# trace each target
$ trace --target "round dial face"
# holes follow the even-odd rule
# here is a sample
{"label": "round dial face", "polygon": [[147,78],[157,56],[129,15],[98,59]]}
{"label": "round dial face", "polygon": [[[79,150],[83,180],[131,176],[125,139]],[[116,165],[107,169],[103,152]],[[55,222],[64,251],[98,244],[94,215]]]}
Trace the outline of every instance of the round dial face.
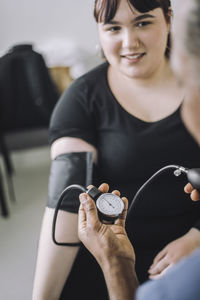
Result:
{"label": "round dial face", "polygon": [[115,217],[119,216],[122,212],[124,208],[124,204],[122,200],[119,196],[109,193],[105,193],[101,195],[100,195],[96,202],[96,205],[100,212],[105,215],[108,216]]}

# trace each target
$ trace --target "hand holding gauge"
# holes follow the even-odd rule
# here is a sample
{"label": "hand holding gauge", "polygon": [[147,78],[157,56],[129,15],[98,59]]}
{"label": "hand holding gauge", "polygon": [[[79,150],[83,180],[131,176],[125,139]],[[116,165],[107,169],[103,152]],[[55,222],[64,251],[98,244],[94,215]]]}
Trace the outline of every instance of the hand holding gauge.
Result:
{"label": "hand holding gauge", "polygon": [[119,218],[120,214],[122,214],[124,207],[124,203],[120,197],[114,194],[110,193],[103,193],[98,189],[95,187],[90,188],[86,189],[86,188],[80,185],[75,184],[67,187],[61,194],[55,209],[52,226],[52,239],[55,244],[61,246],[72,246],[72,247],[81,245],[81,243],[77,242],[78,243],[70,242],[60,242],[56,240],[55,231],[56,233],[56,223],[59,209],[64,198],[71,190],[77,190],[81,192],[86,193],[96,202],[97,209],[99,218],[103,223],[112,224]]}

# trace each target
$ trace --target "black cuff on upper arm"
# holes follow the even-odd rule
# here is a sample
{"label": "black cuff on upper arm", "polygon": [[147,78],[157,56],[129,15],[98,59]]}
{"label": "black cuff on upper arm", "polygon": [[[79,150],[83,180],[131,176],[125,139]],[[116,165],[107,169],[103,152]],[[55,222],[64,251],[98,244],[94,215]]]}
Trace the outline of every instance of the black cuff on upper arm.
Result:
{"label": "black cuff on upper arm", "polygon": [[[93,159],[93,152],[74,152],[72,153],[67,153],[60,155],[54,160],[52,162],[50,175],[49,182],[48,195],[47,206],[51,208],[55,208],[62,192],[66,187],[72,184],[77,184],[81,185],[85,187],[92,183]],[[60,209],[71,212],[77,212],[79,207],[79,197],[80,191],[73,191],[69,192],[63,200]]]}

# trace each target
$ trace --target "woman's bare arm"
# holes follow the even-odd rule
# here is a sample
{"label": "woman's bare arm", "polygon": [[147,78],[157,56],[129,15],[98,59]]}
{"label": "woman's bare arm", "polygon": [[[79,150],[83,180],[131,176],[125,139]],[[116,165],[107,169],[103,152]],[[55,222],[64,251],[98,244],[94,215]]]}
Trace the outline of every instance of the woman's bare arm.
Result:
{"label": "woman's bare arm", "polygon": [[[33,292],[33,300],[53,300],[58,299],[60,295],[65,282],[69,274],[79,249],[79,247],[68,247],[55,245],[52,240],[52,222],[55,209],[46,207],[43,219],[40,237],[37,260]],[[56,228],[56,239],[65,242],[79,242],[78,233],[78,219],[77,214],[71,213],[64,211],[60,211]],[[71,152],[93,152],[95,161],[97,160],[97,151],[93,146],[80,139],[66,137],[57,140],[52,144],[51,151],[51,158],[55,159],[58,155]]]}
{"label": "woman's bare arm", "polygon": [[[70,271],[74,260],[77,254],[79,247],[64,247],[55,245],[52,239],[51,231],[52,227],[52,222],[54,213],[54,209],[49,208],[47,207],[44,214],[40,237],[37,262],[35,276],[33,295],[33,300],[51,300],[58,299],[63,287],[67,277]],[[62,241],[66,241],[75,242],[79,241],[77,234],[77,215],[73,214],[63,211],[59,212],[59,224],[62,225],[62,230],[60,225],[56,232],[56,236],[58,240]]]}

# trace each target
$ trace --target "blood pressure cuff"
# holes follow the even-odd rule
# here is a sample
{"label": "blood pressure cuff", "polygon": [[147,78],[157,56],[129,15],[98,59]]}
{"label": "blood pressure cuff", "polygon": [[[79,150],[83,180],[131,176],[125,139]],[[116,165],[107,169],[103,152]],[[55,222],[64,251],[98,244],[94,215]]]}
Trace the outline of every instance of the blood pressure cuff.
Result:
{"label": "blood pressure cuff", "polygon": [[[56,157],[52,162],[49,181],[48,194],[47,207],[55,208],[62,192],[66,187],[72,184],[77,184],[81,185],[85,187],[92,183],[93,161],[93,152],[74,152],[72,153],[68,153],[62,154]],[[79,204],[79,197],[80,191],[73,190],[66,194],[66,195],[63,199],[60,209],[70,212],[78,212]]]}

